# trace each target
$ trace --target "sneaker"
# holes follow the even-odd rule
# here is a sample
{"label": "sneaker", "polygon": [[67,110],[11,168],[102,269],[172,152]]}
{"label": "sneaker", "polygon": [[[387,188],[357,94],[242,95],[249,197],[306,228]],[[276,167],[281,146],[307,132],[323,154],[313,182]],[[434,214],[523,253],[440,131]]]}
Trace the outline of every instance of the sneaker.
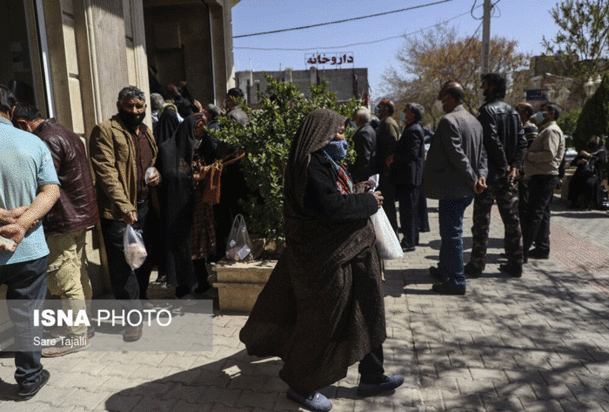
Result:
{"label": "sneaker", "polygon": [[437,293],[439,294],[446,295],[465,295],[467,289],[463,288],[458,288],[454,286],[450,283],[449,282],[445,282],[440,284],[435,284],[432,286],[432,290]]}
{"label": "sneaker", "polygon": [[293,401],[299,404],[312,411],[319,412],[326,412],[332,410],[332,404],[325,396],[318,392],[314,392],[308,395],[304,395],[298,392],[291,388],[289,388],[287,393],[287,397]]}
{"label": "sneaker", "polygon": [[464,270],[467,278],[470,279],[480,278],[483,272],[482,270],[478,268],[470,261],[464,266]]}
{"label": "sneaker", "polygon": [[548,251],[537,248],[533,248],[535,249],[530,250],[527,255],[528,258],[537,259],[542,259],[546,260],[549,259],[550,252]]}
{"label": "sneaker", "polygon": [[59,341],[58,345],[50,347],[46,347],[41,350],[41,357],[57,357],[85,350],[90,346],[88,339],[84,336],[80,337],[70,336],[66,337]]}
{"label": "sneaker", "polygon": [[395,375],[391,376],[385,376],[385,381],[380,383],[372,384],[359,383],[357,390],[357,395],[361,397],[367,397],[372,396],[388,391],[396,389],[404,383],[404,377],[400,375]]}
{"label": "sneaker", "polygon": [[447,281],[448,279],[446,276],[441,273],[437,267],[432,266],[429,270],[430,274],[430,276],[434,282],[435,283],[443,283]]}
{"label": "sneaker", "polygon": [[142,337],[143,331],[143,323],[141,323],[137,326],[130,326],[130,325],[126,327],[123,333],[123,341],[128,342],[133,342],[138,340]]}
{"label": "sneaker", "polygon": [[32,383],[25,383],[21,385],[18,393],[17,394],[21,399],[26,400],[30,399],[36,395],[42,387],[46,385],[50,377],[50,372],[45,369],[42,369],[38,382]]}
{"label": "sneaker", "polygon": [[522,265],[502,264],[499,267],[500,271],[509,275],[512,277],[518,278],[522,277],[522,274],[523,270]]}

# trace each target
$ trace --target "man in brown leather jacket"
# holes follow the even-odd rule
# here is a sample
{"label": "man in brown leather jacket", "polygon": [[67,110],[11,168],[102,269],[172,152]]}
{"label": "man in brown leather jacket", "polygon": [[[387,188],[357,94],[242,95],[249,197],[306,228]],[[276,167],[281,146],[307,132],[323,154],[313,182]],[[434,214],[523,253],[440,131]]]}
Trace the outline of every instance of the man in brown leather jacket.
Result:
{"label": "man in brown leather jacket", "polygon": [[[15,107],[12,121],[15,126],[38,136],[49,148],[61,186],[59,199],[44,218],[43,223],[46,239],[50,252],[48,258],[48,288],[51,294],[62,297],[65,311],[72,310],[75,318],[79,310],[86,310],[92,296],[91,283],[87,273],[85,247],[86,232],[88,228],[95,225],[99,220],[96,198],[84,144],[77,135],[52,119],[44,120],[35,106],[19,105]],[[86,325],[78,325],[59,332],[78,344],[62,344],[63,340],[55,347],[44,347],[41,355],[51,357],[64,355],[85,349],[89,346],[88,341],[89,336]]]}
{"label": "man in brown leather jacket", "polygon": [[[143,231],[143,238],[147,250],[151,251],[152,239],[148,236],[152,228],[147,226],[149,187],[160,184],[160,175],[154,167],[158,150],[151,129],[142,123],[145,116],[146,105],[144,92],[130,85],[119,92],[117,104],[118,114],[96,126],[91,133],[90,142],[90,155],[94,173],[102,232],[107,255],[110,278],[114,297],[135,308],[140,308],[139,299],[144,299],[152,266],[150,255],[138,269],[132,270],[125,260],[123,244],[123,234],[128,224],[132,225],[134,229]],[[135,327],[127,327],[123,336],[124,341],[136,341],[142,336],[142,323]],[[148,168],[152,171],[146,179]]]}

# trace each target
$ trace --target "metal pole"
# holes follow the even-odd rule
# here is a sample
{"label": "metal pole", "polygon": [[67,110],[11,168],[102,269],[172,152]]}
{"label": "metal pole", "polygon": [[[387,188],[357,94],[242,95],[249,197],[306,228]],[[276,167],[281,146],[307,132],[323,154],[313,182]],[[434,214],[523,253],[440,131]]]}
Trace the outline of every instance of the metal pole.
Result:
{"label": "metal pole", "polygon": [[483,8],[484,12],[483,19],[482,51],[481,62],[481,74],[487,74],[489,71],[490,42],[490,25],[491,13],[492,7],[491,0],[484,0],[484,4]]}

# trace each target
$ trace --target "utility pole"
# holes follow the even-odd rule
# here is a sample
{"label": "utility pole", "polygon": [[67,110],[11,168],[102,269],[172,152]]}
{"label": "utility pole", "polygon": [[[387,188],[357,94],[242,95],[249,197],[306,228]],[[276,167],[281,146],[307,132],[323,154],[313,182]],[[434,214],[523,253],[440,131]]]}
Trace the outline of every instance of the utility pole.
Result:
{"label": "utility pole", "polygon": [[492,7],[491,0],[484,0],[484,4],[483,9],[484,13],[483,18],[483,26],[482,45],[481,68],[481,75],[489,73],[490,40],[490,27],[491,15]]}

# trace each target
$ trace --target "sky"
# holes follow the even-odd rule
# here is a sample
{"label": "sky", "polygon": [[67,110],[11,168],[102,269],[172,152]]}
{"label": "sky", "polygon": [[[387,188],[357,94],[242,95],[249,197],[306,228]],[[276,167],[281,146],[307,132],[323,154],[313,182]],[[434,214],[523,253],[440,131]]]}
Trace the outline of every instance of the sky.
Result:
{"label": "sky", "polygon": [[[382,74],[391,66],[397,67],[396,52],[413,34],[405,38],[401,36],[442,23],[458,28],[460,36],[482,35],[481,20],[475,19],[470,13],[473,5],[477,7],[473,12],[474,17],[481,19],[483,0],[450,0],[445,2],[412,10],[343,23],[294,31],[233,39],[235,70],[276,71],[291,67],[295,70],[306,70],[305,55],[323,53],[330,57],[330,53],[352,52],[354,63],[346,67],[367,68],[372,98],[382,97]],[[371,0],[241,0],[232,10],[233,36],[237,36],[310,25],[364,16],[424,5],[443,0],[395,0],[391,1]],[[491,35],[518,41],[518,51],[535,55],[543,53],[542,39],[554,37],[559,30],[549,12],[556,4],[557,0],[498,0],[491,23]],[[384,39],[396,36],[401,37],[371,44],[352,45]],[[307,50],[255,50],[251,48],[278,49],[311,49]],[[326,70],[333,67],[326,65]]]}

